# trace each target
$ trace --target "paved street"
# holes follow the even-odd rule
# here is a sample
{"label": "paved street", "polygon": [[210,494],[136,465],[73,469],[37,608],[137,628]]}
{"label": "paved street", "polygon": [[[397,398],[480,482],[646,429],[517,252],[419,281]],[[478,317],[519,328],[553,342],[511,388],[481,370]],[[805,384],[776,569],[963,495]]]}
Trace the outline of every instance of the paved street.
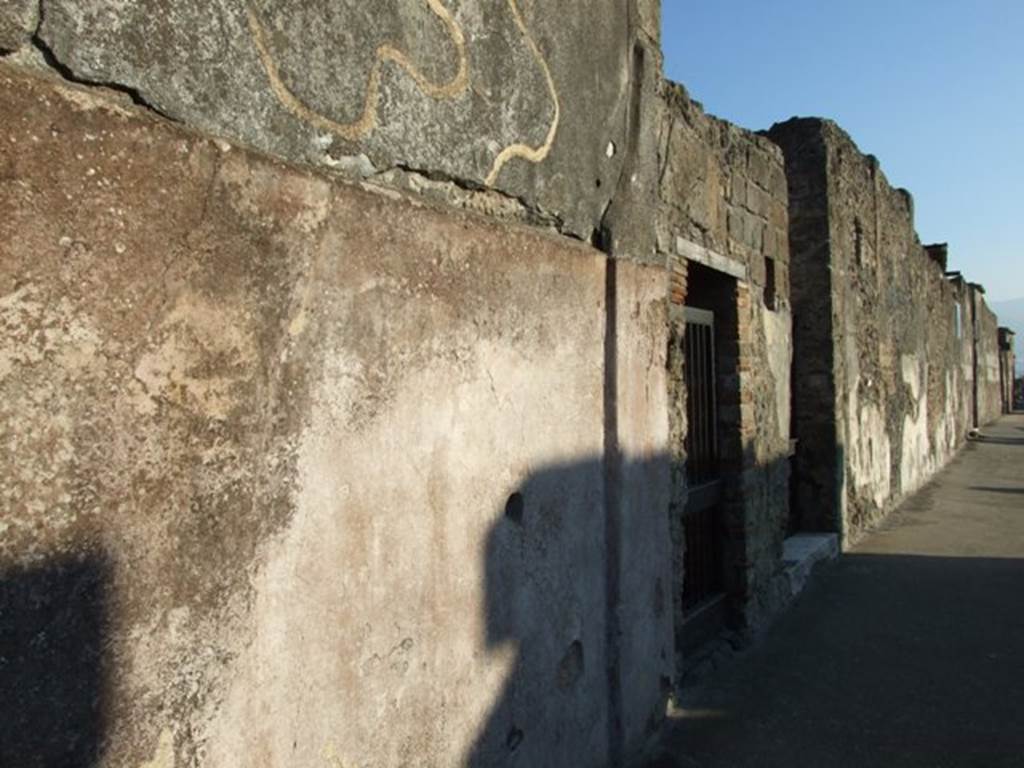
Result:
{"label": "paved street", "polygon": [[1024,416],[1014,415],[983,431],[984,439],[969,445],[937,479],[901,507],[884,527],[819,576],[797,603],[752,650],[688,695],[681,715],[673,719],[668,745],[673,758],[663,764],[691,768],[801,766],[820,768],[880,766],[965,767],[1024,766]]}

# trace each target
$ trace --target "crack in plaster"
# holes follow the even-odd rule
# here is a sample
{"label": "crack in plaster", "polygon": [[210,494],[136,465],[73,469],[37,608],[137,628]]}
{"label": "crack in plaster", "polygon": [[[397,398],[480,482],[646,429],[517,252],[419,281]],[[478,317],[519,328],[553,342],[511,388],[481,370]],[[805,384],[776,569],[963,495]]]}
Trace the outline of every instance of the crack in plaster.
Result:
{"label": "crack in plaster", "polygon": [[138,88],[130,86],[114,81],[95,80],[81,76],[74,71],[72,67],[63,62],[42,35],[42,30],[46,11],[45,0],[40,0],[39,5],[37,26],[30,38],[31,44],[39,53],[46,65],[63,79],[74,84],[94,88],[104,88],[125,95],[134,104],[172,122],[180,122],[163,111],[146,99]]}
{"label": "crack in plaster", "polygon": [[561,235],[582,242],[587,241],[566,229],[565,223],[561,216],[532,203],[523,197],[500,190],[486,187],[482,184],[458,177],[441,170],[423,169],[399,162],[387,170],[382,171],[366,180],[371,183],[388,175],[388,173],[397,171],[409,177],[421,179],[436,184],[448,185],[470,195],[481,195],[513,205],[523,217],[533,224],[550,227]]}

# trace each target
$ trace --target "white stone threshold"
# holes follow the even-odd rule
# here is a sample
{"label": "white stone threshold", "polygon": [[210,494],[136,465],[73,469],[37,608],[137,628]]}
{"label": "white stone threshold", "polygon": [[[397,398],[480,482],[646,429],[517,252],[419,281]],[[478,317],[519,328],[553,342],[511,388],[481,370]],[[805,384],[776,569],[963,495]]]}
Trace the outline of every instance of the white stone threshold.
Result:
{"label": "white stone threshold", "polygon": [[806,586],[814,568],[818,563],[835,560],[839,555],[839,542],[837,534],[797,534],[785,540],[783,557],[785,570],[792,597],[796,597]]}

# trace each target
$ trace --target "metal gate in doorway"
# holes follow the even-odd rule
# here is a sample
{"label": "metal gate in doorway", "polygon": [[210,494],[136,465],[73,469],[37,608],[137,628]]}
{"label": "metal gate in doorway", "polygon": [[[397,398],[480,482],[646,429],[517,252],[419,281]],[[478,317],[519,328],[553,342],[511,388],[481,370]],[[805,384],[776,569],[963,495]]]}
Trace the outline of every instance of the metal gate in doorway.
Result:
{"label": "metal gate in doorway", "polygon": [[[718,614],[715,618],[709,617],[707,632],[717,631],[724,610],[722,481],[719,463],[714,312],[687,307],[685,313],[684,353],[687,400],[687,432],[685,440],[688,493],[683,522],[685,541],[682,608],[686,618],[709,612]],[[722,610],[714,611],[714,606],[720,606]]]}

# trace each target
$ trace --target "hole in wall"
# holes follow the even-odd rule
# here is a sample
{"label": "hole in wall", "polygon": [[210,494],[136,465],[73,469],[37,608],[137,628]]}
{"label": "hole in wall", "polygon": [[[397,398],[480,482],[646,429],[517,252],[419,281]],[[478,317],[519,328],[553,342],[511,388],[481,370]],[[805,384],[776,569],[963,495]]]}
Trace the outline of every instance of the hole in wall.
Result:
{"label": "hole in wall", "polygon": [[519,747],[523,740],[524,736],[524,732],[513,725],[506,738],[506,746],[510,751],[514,751]]}
{"label": "hole in wall", "polygon": [[505,506],[505,516],[513,522],[521,526],[524,518],[525,504],[524,499],[521,493],[515,492],[509,496]]}
{"label": "hole in wall", "polygon": [[583,675],[585,669],[584,650],[581,642],[577,639],[569,647],[558,666],[557,677],[557,684],[561,690],[566,691],[575,685]]}

